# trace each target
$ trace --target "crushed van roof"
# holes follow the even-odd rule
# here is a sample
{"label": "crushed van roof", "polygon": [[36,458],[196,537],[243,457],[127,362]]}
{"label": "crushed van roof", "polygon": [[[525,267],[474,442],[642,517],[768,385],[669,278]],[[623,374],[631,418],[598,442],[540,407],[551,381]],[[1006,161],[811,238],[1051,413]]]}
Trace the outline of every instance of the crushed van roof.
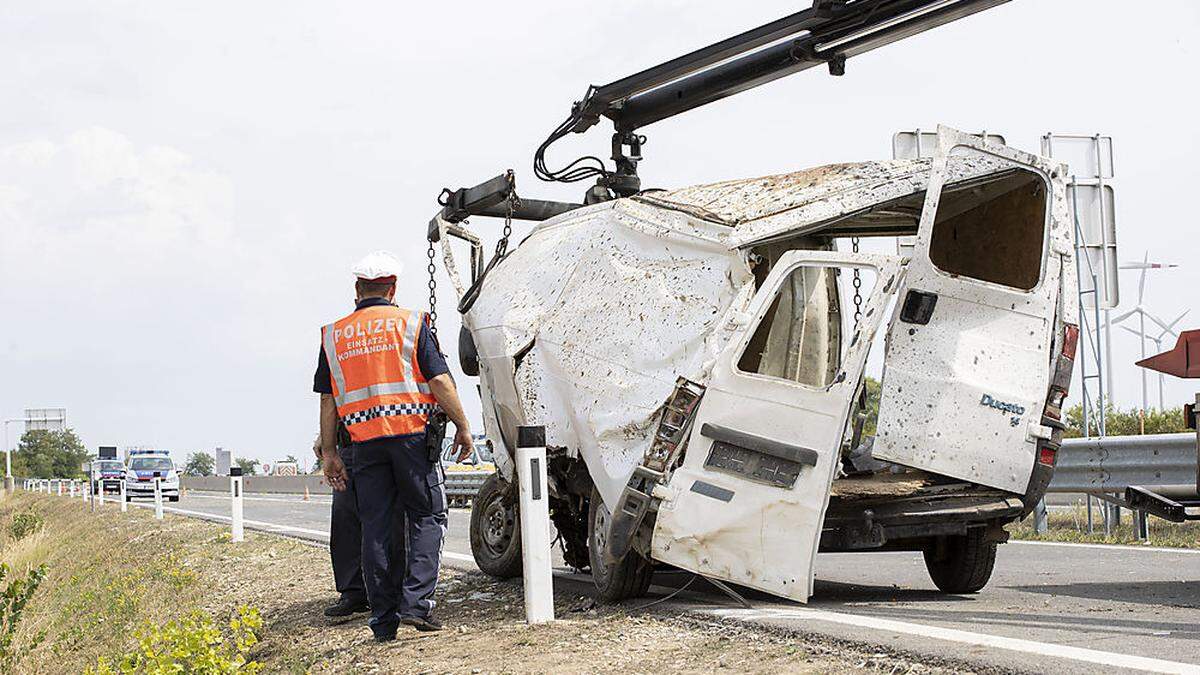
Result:
{"label": "crushed van roof", "polygon": [[[932,165],[932,158],[920,158],[832,164],[790,173],[725,181],[664,191],[644,193],[634,198],[645,203],[686,212],[694,216],[735,228],[727,240],[732,246],[739,247],[788,233],[802,234],[830,221],[876,205],[901,199],[925,191]],[[949,183],[1005,168],[999,159],[980,155],[965,161],[951,163],[953,175],[949,177]],[[893,215],[908,220],[919,216],[920,204],[914,213],[910,211]]]}

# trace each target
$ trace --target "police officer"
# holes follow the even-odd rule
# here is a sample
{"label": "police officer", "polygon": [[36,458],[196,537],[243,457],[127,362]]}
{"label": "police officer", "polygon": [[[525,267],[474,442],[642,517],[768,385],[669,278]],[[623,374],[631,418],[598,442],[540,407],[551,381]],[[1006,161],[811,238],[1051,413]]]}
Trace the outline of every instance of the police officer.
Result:
{"label": "police officer", "polygon": [[[337,421],[343,422],[353,442],[356,503],[362,527],[362,570],[371,613],[369,624],[377,641],[393,640],[401,622],[423,631],[440,631],[441,625],[431,612],[447,521],[447,508],[440,462],[427,451],[426,425],[438,405],[455,425],[454,445],[461,460],[472,452],[472,436],[449,370],[431,335],[426,315],[392,305],[400,264],[391,254],[382,251],[369,254],[352,269],[356,279],[356,311],[322,328],[322,359],[317,372],[327,369],[330,391],[321,393],[320,432],[323,472],[334,490],[345,490],[349,478],[335,445]],[[391,578],[396,562],[388,555],[397,502],[407,518],[407,571],[399,587]]]}
{"label": "police officer", "polygon": [[[336,438],[337,451],[346,471],[346,490],[335,490],[332,494],[329,545],[335,588],[340,596],[336,603],[324,609],[323,614],[330,619],[338,619],[369,611],[362,569],[362,546],[361,525],[356,504],[357,494],[354,486],[353,447],[344,426],[339,423]],[[406,537],[405,520],[402,508],[397,508],[393,528],[390,560],[399,561],[392,566],[392,580],[398,585],[402,584],[406,566],[405,541]],[[314,384],[314,391],[325,394],[331,391],[327,364],[324,370],[318,365],[317,379]],[[319,433],[312,447],[319,461],[322,457]]]}

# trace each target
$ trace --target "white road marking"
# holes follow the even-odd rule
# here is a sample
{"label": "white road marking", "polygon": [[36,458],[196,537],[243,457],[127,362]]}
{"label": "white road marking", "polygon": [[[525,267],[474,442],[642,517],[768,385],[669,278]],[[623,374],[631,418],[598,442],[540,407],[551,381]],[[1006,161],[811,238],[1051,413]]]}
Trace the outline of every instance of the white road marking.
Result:
{"label": "white road marking", "polygon": [[1156,547],[1136,545],[1110,544],[1063,542],[1023,540],[1011,540],[1007,543],[1040,546],[1055,546],[1089,548],[1130,552],[1142,552],[1179,553],[1200,554],[1200,549],[1168,547]]}
{"label": "white road marking", "polygon": [[1200,665],[1191,664],[1043,642],[985,634],[861,615],[812,609],[757,609],[721,608],[697,610],[703,613],[738,620],[789,619],[814,620],[882,631],[896,632],[935,639],[1051,657],[1152,672],[1200,674]]}

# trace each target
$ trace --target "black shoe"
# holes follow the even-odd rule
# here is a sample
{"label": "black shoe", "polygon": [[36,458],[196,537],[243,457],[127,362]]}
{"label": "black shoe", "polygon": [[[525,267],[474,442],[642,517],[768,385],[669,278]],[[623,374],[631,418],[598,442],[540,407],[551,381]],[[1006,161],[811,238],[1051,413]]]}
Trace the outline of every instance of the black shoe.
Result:
{"label": "black shoe", "polygon": [[375,642],[384,643],[394,641],[397,637],[397,633],[394,631],[386,633],[378,633],[374,634],[373,638]]}
{"label": "black shoe", "polygon": [[412,616],[405,616],[400,619],[402,623],[413,627],[422,632],[434,632],[442,630],[443,626],[438,620],[431,616],[422,617]]}
{"label": "black shoe", "polygon": [[324,616],[333,618],[347,617],[359,613],[366,612],[370,610],[369,604],[365,598],[349,598],[343,595],[336,604],[328,607],[324,610]]}

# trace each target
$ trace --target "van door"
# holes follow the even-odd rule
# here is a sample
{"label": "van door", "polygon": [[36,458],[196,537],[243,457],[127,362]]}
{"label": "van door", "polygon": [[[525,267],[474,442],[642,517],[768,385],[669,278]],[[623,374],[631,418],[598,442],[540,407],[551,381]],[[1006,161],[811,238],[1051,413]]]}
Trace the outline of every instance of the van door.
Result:
{"label": "van door", "polygon": [[[805,602],[812,590],[812,565],[850,407],[871,340],[879,324],[884,299],[897,291],[901,272],[896,258],[820,251],[794,251],[781,255],[752,302],[744,322],[715,361],[709,383],[696,413],[683,464],[672,473],[664,500],[660,503],[651,545],[653,558],[694,572]],[[845,336],[838,281],[857,267],[873,276],[859,328]]]}
{"label": "van door", "polygon": [[1016,493],[1025,493],[1036,458],[1037,439],[1049,437],[1050,430],[1040,424],[1048,389],[1050,353],[1062,255],[1048,255],[1054,169],[1042,159],[947,128],[939,128],[939,150],[934,160],[915,248],[897,304],[897,319],[891,323],[884,366],[880,411],[873,457]]}

